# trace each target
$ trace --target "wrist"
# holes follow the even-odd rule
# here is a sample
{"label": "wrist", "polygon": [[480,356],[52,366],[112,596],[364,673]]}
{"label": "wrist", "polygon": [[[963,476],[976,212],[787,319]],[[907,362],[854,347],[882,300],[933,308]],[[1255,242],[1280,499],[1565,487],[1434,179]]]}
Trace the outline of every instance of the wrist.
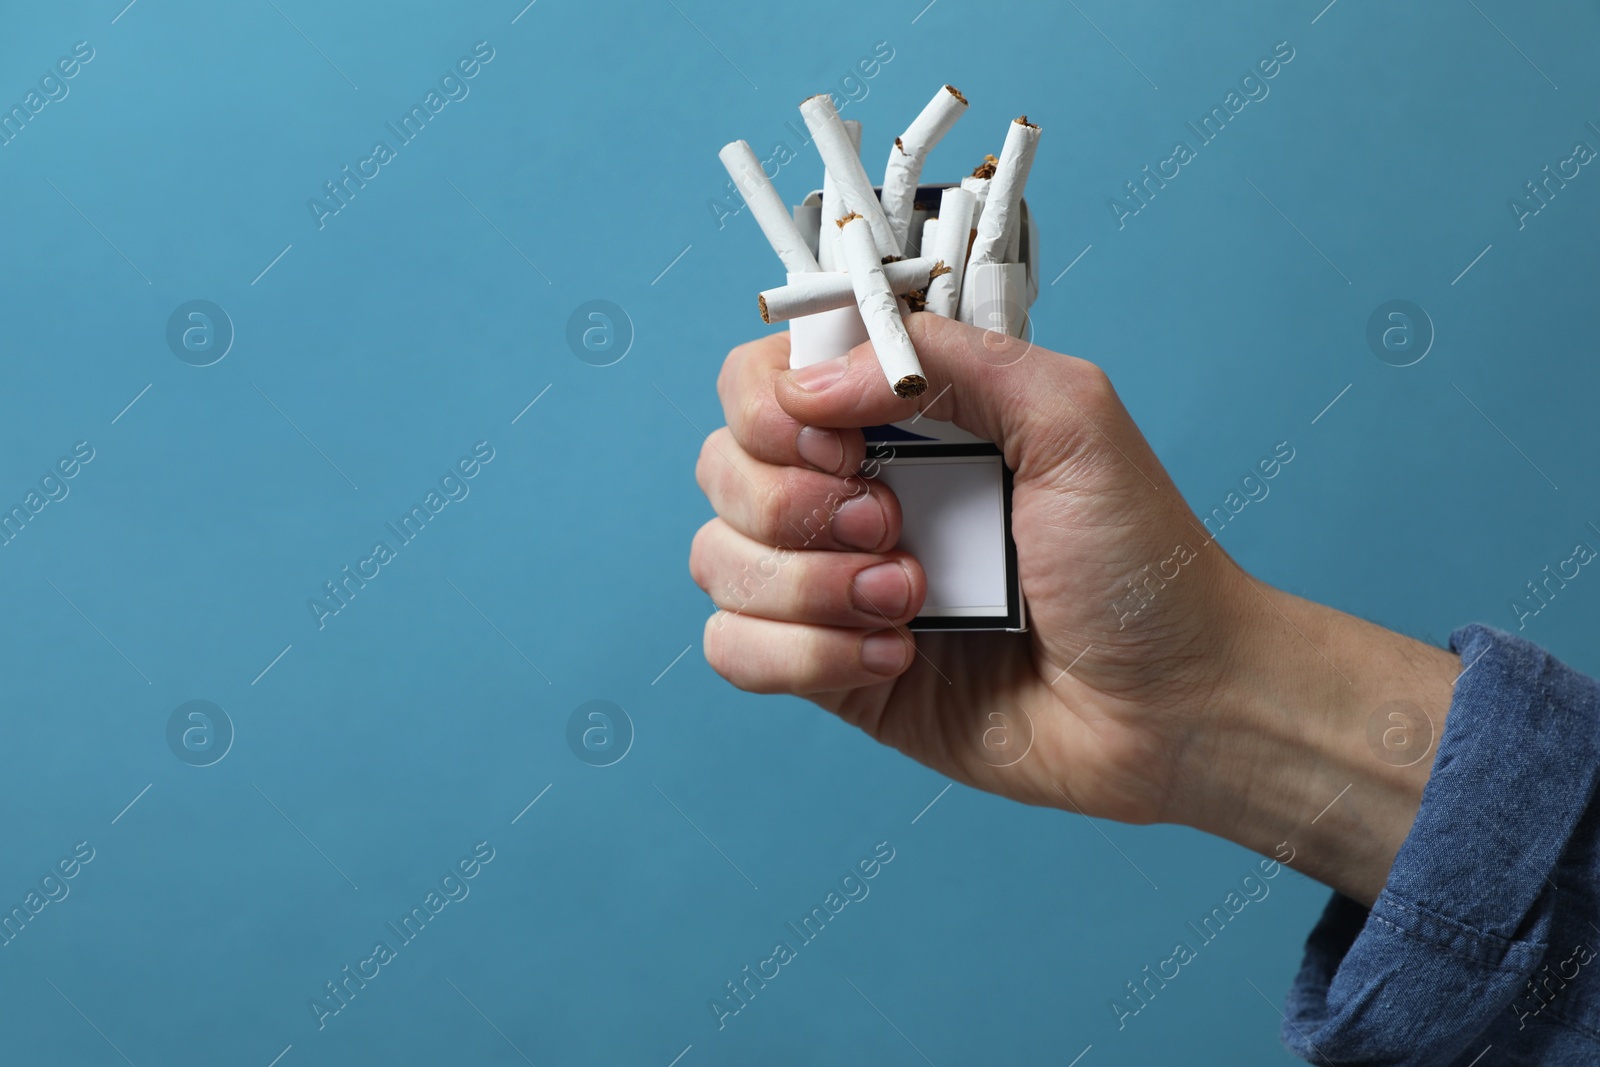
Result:
{"label": "wrist", "polygon": [[1459,670],[1455,656],[1354,617],[1265,586],[1239,572],[1237,624],[1213,706],[1202,713],[1206,728],[1190,749],[1184,776],[1193,782],[1177,820],[1279,860],[1367,905],[1377,897],[1420,805]]}

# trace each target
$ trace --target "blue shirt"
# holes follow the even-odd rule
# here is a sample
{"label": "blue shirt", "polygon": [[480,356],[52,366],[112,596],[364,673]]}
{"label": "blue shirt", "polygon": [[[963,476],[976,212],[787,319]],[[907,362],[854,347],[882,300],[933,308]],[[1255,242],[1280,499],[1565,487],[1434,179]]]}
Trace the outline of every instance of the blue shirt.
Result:
{"label": "blue shirt", "polygon": [[1442,1067],[1600,1064],[1600,814],[1593,802],[1600,761],[1600,684],[1570,669],[1539,648],[1507,633],[1474,624],[1452,634],[1451,646],[1464,664],[1417,817],[1397,856],[1387,882],[1371,911],[1336,893],[1307,941],[1304,960],[1287,1000],[1282,1038],[1291,1051],[1312,1063]]}

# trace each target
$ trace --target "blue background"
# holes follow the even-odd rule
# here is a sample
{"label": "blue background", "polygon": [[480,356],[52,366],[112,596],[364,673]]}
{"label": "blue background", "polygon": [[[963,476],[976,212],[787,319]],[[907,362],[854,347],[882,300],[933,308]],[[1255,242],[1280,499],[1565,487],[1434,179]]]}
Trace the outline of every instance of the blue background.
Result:
{"label": "blue background", "polygon": [[[79,840],[96,856],[0,954],[0,1024],[7,1062],[94,1064],[597,1063],[1026,1063],[1282,1063],[1276,1008],[1326,891],[1288,872],[1122,1031],[1107,1005],[1252,869],[1250,853],[1175,827],[1131,828],[1022,807],[945,782],[800,701],[738,694],[707,669],[698,645],[708,603],[686,575],[687,544],[709,513],[691,478],[701,438],[721,422],[712,381],[725,350],[760,331],[752,296],[780,271],[748,215],[717,221],[724,141],[795,149],[777,184],[792,202],[817,184],[821,166],[786,126],[804,95],[835,88],[864,125],[869,166],[940,83],[956,83],[974,103],[924,177],[959,177],[1025,112],[1046,130],[1029,195],[1045,239],[1037,339],[1102,363],[1192,504],[1206,512],[1280,439],[1298,455],[1221,539],[1260,578],[1435,642],[1471,619],[1516,629],[1511,599],[1598,526],[1600,172],[1590,165],[1520,230],[1507,201],[1581,139],[1600,146],[1596,3],[973,3],[595,3],[108,2],[7,7],[0,30],[0,99],[9,109],[80,39],[95,56],[0,154],[0,497],[9,509],[79,440],[96,455],[0,554],[4,602],[0,902],[11,907]],[[896,850],[870,889],[720,1032],[706,1005],[880,840]],[[481,840],[496,851],[470,887],[320,1031],[308,1003]],[[321,630],[306,604],[482,440],[496,458]],[[1296,58],[1123,229],[1107,204],[1283,40]],[[481,40],[495,58],[322,229],[306,205]],[[1600,579],[1583,575],[1522,631],[1592,672]],[[1421,363],[1391,367],[1365,341],[1368,316],[1392,298],[1424,307],[1438,335]],[[192,298],[220,304],[237,334],[225,359],[196,368],[168,349],[167,318]],[[197,698],[223,707],[236,735],[219,763],[188,766],[166,741],[172,710]],[[625,759],[597,769],[568,747],[568,718],[591,699],[625,708],[635,734]],[[597,298],[620,306],[634,335],[625,359],[597,368],[567,343],[568,316]],[[870,80],[842,81],[880,41],[893,53]]]}

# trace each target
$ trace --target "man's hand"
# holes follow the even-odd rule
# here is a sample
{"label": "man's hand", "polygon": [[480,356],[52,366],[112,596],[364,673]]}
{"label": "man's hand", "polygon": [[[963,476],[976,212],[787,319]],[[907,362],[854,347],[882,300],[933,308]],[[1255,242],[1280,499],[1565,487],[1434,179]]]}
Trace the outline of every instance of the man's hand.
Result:
{"label": "man's hand", "polygon": [[[1266,588],[1243,572],[1195,518],[1097,366],[926,313],[909,316],[908,327],[931,383],[920,410],[997,443],[1014,474],[1013,531],[1032,630],[1027,634],[918,634],[903,629],[925,599],[926,581],[915,559],[893,547],[901,534],[899,506],[888,487],[857,475],[866,451],[859,427],[911,418],[920,404],[893,396],[868,343],[839,360],[790,373],[786,333],[734,349],[717,383],[728,425],[707,438],[696,476],[718,514],[694,538],[690,572],[720,609],[707,623],[704,651],[715,670],[743,689],[801,694],[942,774],[1015,799],[1130,822],[1183,821],[1270,853],[1274,837],[1296,831],[1324,855],[1300,866],[1359,897],[1375,895],[1415,811],[1428,765],[1402,772],[1372,755],[1364,742],[1365,714],[1388,698],[1419,695],[1441,729],[1455,663],[1449,655]],[[1349,802],[1354,821],[1336,842],[1306,826],[1319,805],[1363,774],[1370,778],[1371,811]]]}

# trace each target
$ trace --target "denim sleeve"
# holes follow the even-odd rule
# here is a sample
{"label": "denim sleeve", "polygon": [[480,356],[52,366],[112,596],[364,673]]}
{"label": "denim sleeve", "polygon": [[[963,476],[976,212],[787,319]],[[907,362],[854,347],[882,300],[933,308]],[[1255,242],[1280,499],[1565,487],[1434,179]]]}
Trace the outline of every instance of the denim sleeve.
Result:
{"label": "denim sleeve", "polygon": [[1397,856],[1386,885],[1370,910],[1336,893],[1308,939],[1301,968],[1288,996],[1282,1038],[1291,1051],[1312,1063],[1439,1067],[1600,1064],[1600,850],[1600,821],[1593,802],[1600,761],[1600,683],[1569,669],[1539,648],[1510,634],[1473,624],[1452,634],[1451,646],[1464,664],[1417,818]]}

